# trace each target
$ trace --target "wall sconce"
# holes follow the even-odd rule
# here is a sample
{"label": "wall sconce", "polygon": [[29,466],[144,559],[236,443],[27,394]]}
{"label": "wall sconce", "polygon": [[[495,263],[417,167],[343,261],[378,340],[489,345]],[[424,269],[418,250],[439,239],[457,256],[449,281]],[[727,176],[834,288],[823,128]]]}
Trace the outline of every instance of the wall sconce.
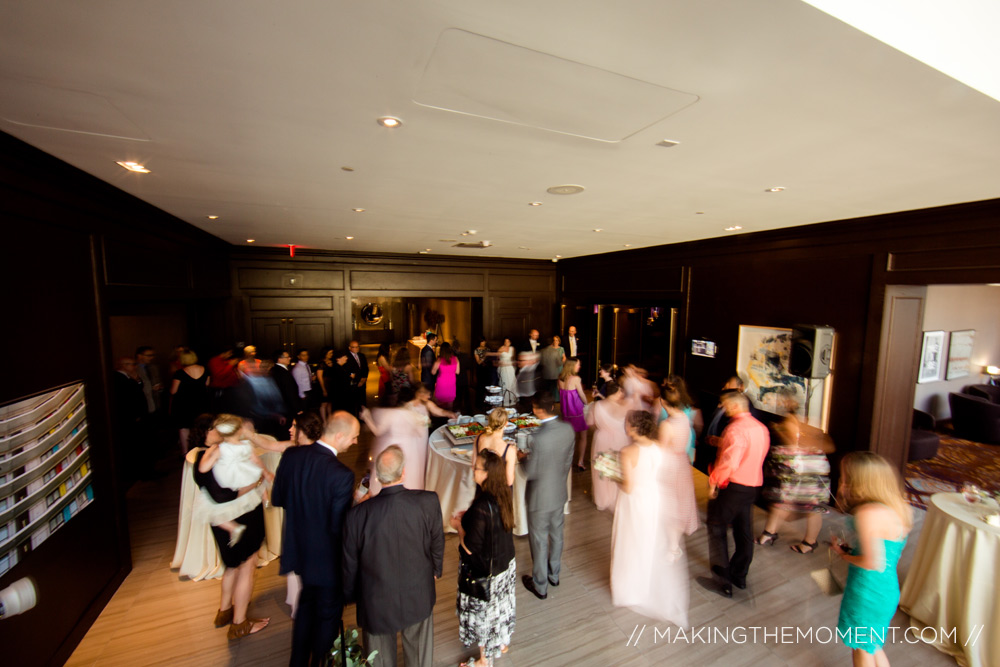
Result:
{"label": "wall sconce", "polygon": [[989,384],[996,386],[1000,386],[1000,381],[997,380],[1000,378],[1000,366],[989,365],[985,367],[985,373],[990,377]]}

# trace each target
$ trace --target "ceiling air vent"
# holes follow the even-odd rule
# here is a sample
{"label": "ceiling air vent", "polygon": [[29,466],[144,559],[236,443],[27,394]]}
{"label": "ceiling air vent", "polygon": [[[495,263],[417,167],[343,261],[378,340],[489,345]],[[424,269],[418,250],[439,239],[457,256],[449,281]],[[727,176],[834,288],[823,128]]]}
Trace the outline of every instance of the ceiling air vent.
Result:
{"label": "ceiling air vent", "polygon": [[476,242],[461,242],[454,245],[451,247],[460,248],[479,249],[486,248],[491,246],[491,242],[487,240]]}

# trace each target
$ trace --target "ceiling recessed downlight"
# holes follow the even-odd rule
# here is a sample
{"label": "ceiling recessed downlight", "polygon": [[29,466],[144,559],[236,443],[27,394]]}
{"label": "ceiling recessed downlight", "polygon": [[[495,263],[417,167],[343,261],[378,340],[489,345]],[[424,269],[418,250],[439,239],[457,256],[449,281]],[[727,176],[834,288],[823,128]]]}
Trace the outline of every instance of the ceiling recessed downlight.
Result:
{"label": "ceiling recessed downlight", "polygon": [[352,208],[352,211],[360,213],[361,212],[363,212],[367,209],[361,208]]}
{"label": "ceiling recessed downlight", "polygon": [[549,194],[564,195],[570,195],[579,193],[584,191],[584,186],[568,184],[566,185],[559,185],[550,187],[546,190]]}
{"label": "ceiling recessed downlight", "polygon": [[601,228],[596,228],[592,230],[594,231],[593,232],[597,233],[605,231]]}
{"label": "ceiling recessed downlight", "polygon": [[249,243],[254,243],[255,241],[255,239],[247,239],[246,242]]}
{"label": "ceiling recessed downlight", "polygon": [[143,165],[135,162],[129,161],[117,161],[116,163],[127,170],[136,173],[152,173]]}
{"label": "ceiling recessed downlight", "polygon": [[543,205],[543,203],[541,202],[535,201],[533,202],[529,202],[529,206],[537,207]]}
{"label": "ceiling recessed downlight", "polygon": [[392,129],[400,127],[402,123],[401,119],[395,117],[389,116],[384,116],[377,119],[378,124],[382,126],[387,128]]}
{"label": "ceiling recessed downlight", "polygon": [[345,239],[348,240],[353,240],[354,238],[354,236],[346,236]]}
{"label": "ceiling recessed downlight", "polygon": [[769,192],[773,193],[785,191],[785,187],[779,186],[769,188],[765,190],[765,192]]}
{"label": "ceiling recessed downlight", "polygon": [[217,215],[209,215],[208,214],[207,219],[211,220],[215,220],[219,218],[219,216]]}
{"label": "ceiling recessed downlight", "polygon": [[530,247],[523,246],[519,246],[519,249],[526,250],[530,250]]}
{"label": "ceiling recessed downlight", "polygon": [[725,228],[724,231],[734,231],[741,230],[742,226],[737,225],[733,225]]}
{"label": "ceiling recessed downlight", "polygon": [[632,244],[624,244],[625,249],[626,248],[630,248]]}
{"label": "ceiling recessed downlight", "polygon": [[665,139],[657,143],[654,145],[663,147],[670,148],[677,146],[681,142]]}

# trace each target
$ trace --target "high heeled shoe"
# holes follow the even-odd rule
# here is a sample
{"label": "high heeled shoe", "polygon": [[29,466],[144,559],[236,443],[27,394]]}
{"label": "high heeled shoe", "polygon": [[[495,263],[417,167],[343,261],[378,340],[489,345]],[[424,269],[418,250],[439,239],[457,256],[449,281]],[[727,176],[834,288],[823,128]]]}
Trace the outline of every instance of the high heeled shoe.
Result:
{"label": "high heeled shoe", "polygon": [[798,544],[792,545],[788,548],[802,555],[814,553],[818,546],[818,542],[809,542],[804,539]]}
{"label": "high heeled shoe", "polygon": [[762,533],[755,541],[756,544],[764,546],[772,546],[778,541],[779,537],[778,533],[774,533],[764,530]]}

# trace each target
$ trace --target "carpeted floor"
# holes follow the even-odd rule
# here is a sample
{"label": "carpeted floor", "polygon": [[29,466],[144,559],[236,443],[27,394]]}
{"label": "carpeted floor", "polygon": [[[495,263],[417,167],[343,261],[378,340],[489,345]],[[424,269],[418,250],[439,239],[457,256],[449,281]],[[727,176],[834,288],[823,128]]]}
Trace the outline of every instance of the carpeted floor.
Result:
{"label": "carpeted floor", "polygon": [[991,493],[1000,493],[1000,446],[978,443],[953,437],[949,434],[941,434],[941,445],[935,458],[907,463],[905,471],[905,489],[908,501],[915,507],[926,510],[926,501],[935,493],[960,491],[963,485],[971,483]]}

